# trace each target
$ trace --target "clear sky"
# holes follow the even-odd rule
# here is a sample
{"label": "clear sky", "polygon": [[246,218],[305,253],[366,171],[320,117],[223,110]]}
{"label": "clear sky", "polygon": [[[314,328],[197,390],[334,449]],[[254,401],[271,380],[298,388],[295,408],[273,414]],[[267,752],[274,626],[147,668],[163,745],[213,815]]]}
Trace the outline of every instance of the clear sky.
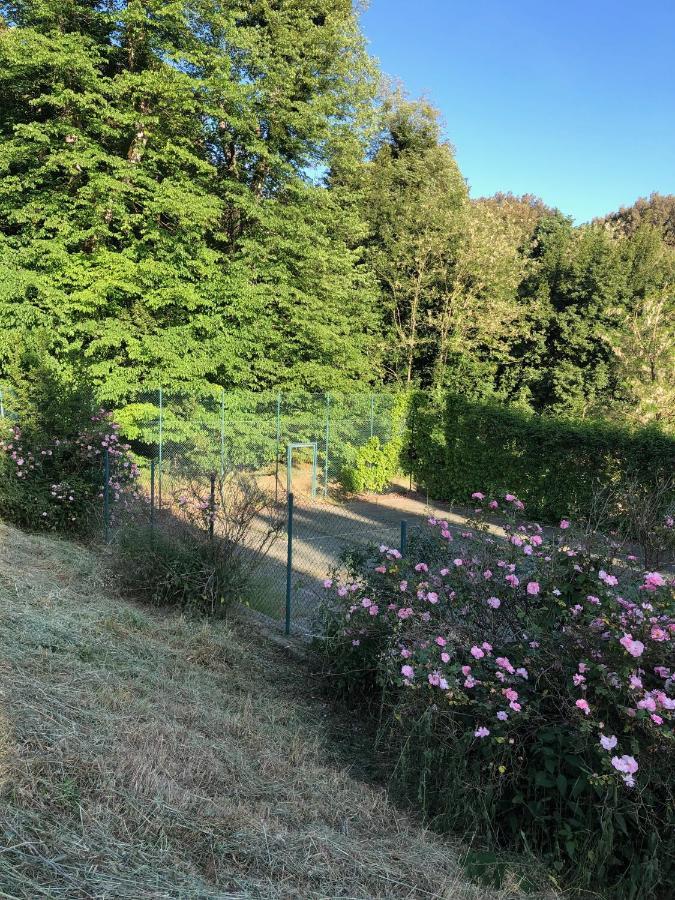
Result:
{"label": "clear sky", "polygon": [[411,95],[423,94],[442,111],[447,137],[456,148],[458,162],[474,196],[490,195],[498,190],[535,194],[581,222],[614,210],[652,192],[675,193],[675,0],[370,0],[370,8],[362,15],[362,27],[385,74],[401,79]]}

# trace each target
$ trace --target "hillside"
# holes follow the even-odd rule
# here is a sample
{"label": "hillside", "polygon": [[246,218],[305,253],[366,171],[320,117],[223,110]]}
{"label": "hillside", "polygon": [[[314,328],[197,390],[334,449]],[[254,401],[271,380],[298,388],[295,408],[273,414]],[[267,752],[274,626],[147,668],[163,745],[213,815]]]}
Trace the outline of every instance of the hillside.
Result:
{"label": "hillside", "polygon": [[418,897],[471,898],[496,896],[466,884],[458,863],[458,849],[423,830],[391,806],[384,792],[350,775],[349,748],[335,738],[335,728],[300,665],[279,648],[238,624],[193,624],[172,614],[159,615],[124,602],[106,591],[97,557],[83,548],[54,539],[29,536],[0,524],[0,833],[0,895],[4,898],[203,898]]}

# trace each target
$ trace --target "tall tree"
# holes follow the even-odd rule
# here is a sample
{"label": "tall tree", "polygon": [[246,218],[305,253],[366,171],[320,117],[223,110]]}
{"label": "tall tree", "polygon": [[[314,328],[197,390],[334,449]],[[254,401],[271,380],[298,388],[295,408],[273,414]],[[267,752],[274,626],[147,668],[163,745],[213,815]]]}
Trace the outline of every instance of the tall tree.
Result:
{"label": "tall tree", "polygon": [[321,387],[342,379],[371,377],[375,370],[370,343],[372,285],[355,249],[345,240],[341,209],[314,175],[346,146],[363,141],[355,124],[367,115],[373,75],[350,0],[297,0],[289,5],[266,0],[219,2],[212,0],[138,0],[78,3],[71,0],[22,0],[0,5],[6,26],[0,34],[0,266],[4,282],[0,300],[0,324],[12,342],[27,330],[42,329],[49,335],[52,353],[86,360],[91,377],[115,400],[147,383],[204,382],[256,386],[280,382]]}
{"label": "tall tree", "polygon": [[433,365],[435,335],[431,323],[437,314],[437,304],[460,240],[459,217],[467,203],[467,189],[449,145],[441,141],[437,112],[425,101],[411,101],[398,89],[388,93],[381,106],[381,131],[374,145],[371,160],[364,175],[363,208],[370,227],[367,243],[367,258],[380,283],[391,336],[389,359],[389,376],[409,385],[417,376],[428,383]]}

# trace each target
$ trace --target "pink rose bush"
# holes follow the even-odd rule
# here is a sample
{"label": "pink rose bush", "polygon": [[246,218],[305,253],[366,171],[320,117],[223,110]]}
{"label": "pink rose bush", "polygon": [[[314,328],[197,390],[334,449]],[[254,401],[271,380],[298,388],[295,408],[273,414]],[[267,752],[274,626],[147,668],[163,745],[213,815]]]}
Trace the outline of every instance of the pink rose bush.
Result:
{"label": "pink rose bush", "polygon": [[130,455],[130,447],[120,439],[118,425],[112,421],[112,414],[102,408],[75,432],[46,437],[16,424],[7,427],[0,438],[0,515],[22,527],[41,530],[81,533],[91,528],[93,518],[101,519],[103,510],[104,457],[107,450],[109,462],[109,497],[112,511],[123,500],[136,495],[137,467]]}
{"label": "pink rose bush", "polygon": [[501,533],[488,525],[482,512],[492,514],[494,503],[517,514],[523,506],[513,493],[492,499],[477,490],[471,498],[481,509],[463,532],[436,518],[411,538],[406,560],[383,545],[370,562],[357,566],[343,584],[345,596],[333,587],[326,593],[326,651],[335,688],[387,712],[383,719],[384,743],[395,756],[394,777],[413,796],[424,796],[424,811],[446,826],[484,833],[508,845],[519,845],[523,836],[561,870],[578,874],[579,854],[593,853],[587,886],[607,885],[618,896],[646,896],[673,875],[661,842],[673,821],[675,690],[675,579],[658,572],[644,572],[595,535],[592,552],[567,519],[550,529],[512,519]]}

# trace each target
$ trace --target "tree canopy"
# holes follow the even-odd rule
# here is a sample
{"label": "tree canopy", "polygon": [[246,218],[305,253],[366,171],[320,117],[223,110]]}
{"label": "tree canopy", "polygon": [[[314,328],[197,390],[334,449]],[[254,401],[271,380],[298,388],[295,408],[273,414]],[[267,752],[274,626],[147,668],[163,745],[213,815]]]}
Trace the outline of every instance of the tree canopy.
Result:
{"label": "tree canopy", "polygon": [[581,417],[597,415],[673,426],[673,332],[675,284],[675,197],[656,195],[581,227],[532,195],[472,199],[437,113],[428,101],[410,99],[402,88],[385,86],[367,52],[352,0],[86,0],[20,0],[0,5],[0,377],[19,349],[31,345],[88,378],[102,397],[119,404],[146,387],[296,388],[317,391],[385,383],[421,386]]}

